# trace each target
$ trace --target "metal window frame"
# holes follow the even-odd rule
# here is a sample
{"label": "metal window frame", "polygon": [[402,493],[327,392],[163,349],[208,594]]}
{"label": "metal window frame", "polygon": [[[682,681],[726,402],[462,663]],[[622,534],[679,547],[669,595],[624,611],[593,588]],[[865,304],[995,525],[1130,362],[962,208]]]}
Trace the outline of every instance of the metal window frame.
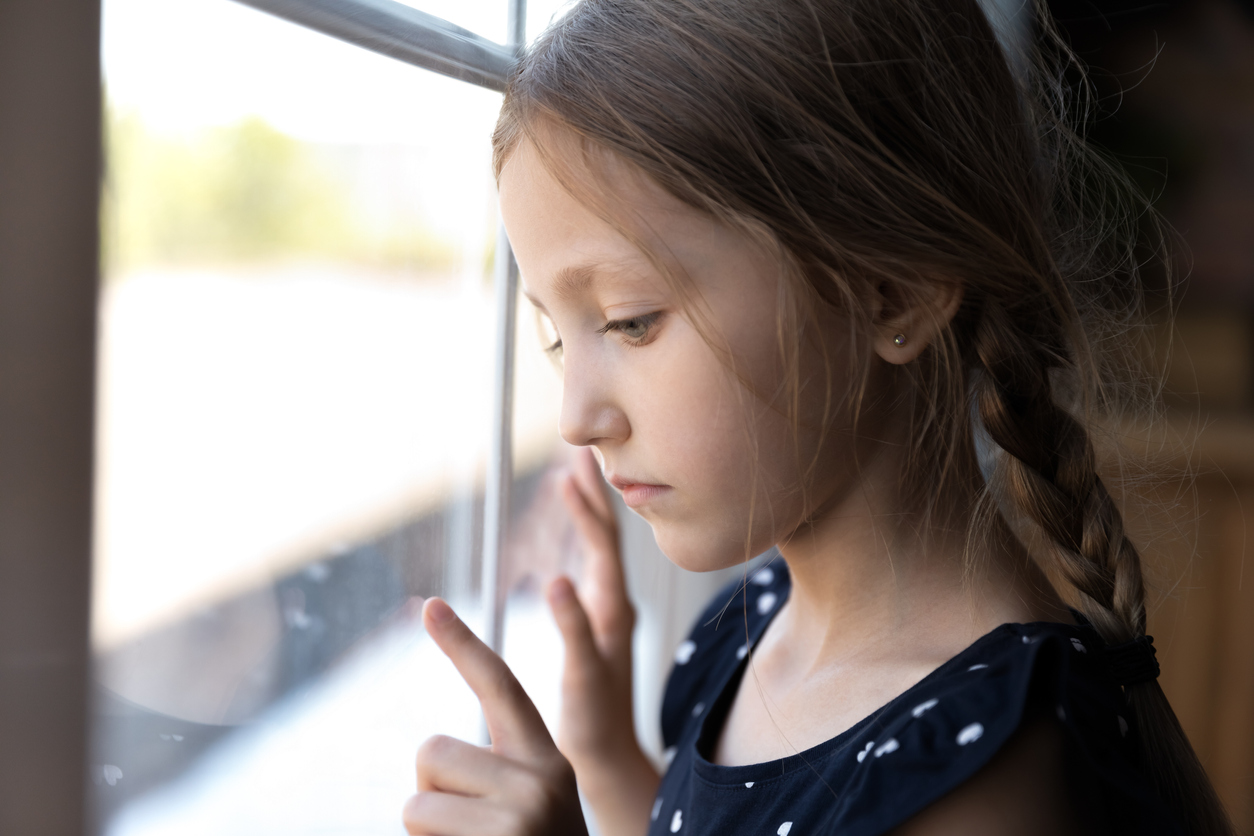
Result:
{"label": "metal window frame", "polygon": [[[512,447],[515,335],[517,295],[519,272],[504,226],[498,217],[494,272],[497,327],[494,381],[493,437],[489,450],[485,491],[482,604],[486,619],[484,632],[489,645],[499,654],[503,653],[505,591],[501,587],[501,556],[510,508],[510,489],[513,479]],[[516,53],[523,47],[526,35],[526,0],[508,0],[507,35],[510,49]]]}
{"label": "metal window frame", "polygon": [[497,91],[504,91],[519,46],[523,41],[523,25],[525,21],[525,0],[507,0],[510,44],[502,45],[429,14],[391,0],[235,0],[243,4],[391,58]]}

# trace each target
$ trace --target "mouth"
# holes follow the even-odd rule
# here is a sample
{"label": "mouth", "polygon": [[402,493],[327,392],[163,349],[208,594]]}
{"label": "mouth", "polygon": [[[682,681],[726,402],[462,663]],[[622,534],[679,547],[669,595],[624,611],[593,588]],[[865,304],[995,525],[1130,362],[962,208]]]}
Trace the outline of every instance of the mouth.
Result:
{"label": "mouth", "polygon": [[630,479],[614,475],[608,477],[607,481],[620,492],[626,505],[634,509],[646,504],[664,495],[673,489],[667,485],[638,482]]}

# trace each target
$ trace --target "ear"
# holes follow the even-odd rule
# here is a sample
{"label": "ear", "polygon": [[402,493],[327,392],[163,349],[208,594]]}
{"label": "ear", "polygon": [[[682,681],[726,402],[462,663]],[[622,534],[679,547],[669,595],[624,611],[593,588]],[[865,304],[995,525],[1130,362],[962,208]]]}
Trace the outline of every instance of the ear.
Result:
{"label": "ear", "polygon": [[948,280],[935,280],[921,287],[907,287],[902,283],[886,280],[877,285],[872,301],[873,349],[882,360],[895,365],[903,365],[916,359],[948,325],[958,311],[963,295],[963,288],[960,282]]}

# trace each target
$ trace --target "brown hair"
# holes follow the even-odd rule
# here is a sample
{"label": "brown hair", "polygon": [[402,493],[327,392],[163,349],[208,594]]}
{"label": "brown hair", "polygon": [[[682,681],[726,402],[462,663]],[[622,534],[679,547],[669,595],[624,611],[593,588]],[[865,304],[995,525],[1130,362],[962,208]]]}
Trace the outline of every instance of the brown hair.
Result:
{"label": "brown hair", "polygon": [[[940,338],[902,372],[911,376],[912,446],[903,478],[926,508],[935,508],[951,480],[968,478],[976,461],[971,410],[1002,453],[985,503],[995,502],[1047,545],[1036,551],[1046,571],[1112,646],[1145,635],[1146,617],[1141,558],[1125,533],[1121,513],[1098,473],[1091,426],[1145,395],[1129,346],[1144,305],[1138,262],[1148,228],[1152,253],[1165,261],[1164,238],[1150,212],[1119,171],[1087,147],[1073,125],[1086,100],[1083,71],[1054,33],[1042,3],[1036,11],[1037,44],[1010,62],[975,0],[583,0],[534,43],[511,78],[494,139],[496,173],[523,136],[535,139],[541,125],[561,125],[588,146],[625,158],[682,201],[723,220],[769,232],[784,254],[794,287],[793,311],[837,305],[866,333],[868,290],[887,282],[910,293],[924,293],[939,280],[962,283],[963,305]],[[1156,680],[1125,688],[1147,773],[1193,834],[1230,834],[1225,812]]]}

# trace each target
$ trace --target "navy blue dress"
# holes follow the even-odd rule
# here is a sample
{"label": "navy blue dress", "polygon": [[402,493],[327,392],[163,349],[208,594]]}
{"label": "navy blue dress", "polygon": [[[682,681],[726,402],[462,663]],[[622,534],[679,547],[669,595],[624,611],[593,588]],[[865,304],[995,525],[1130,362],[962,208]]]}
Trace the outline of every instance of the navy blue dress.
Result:
{"label": "navy blue dress", "polygon": [[1111,680],[1101,659],[1101,640],[1090,626],[1051,623],[1005,624],[988,633],[904,693],[845,732],[802,753],[779,760],[744,766],[719,766],[709,761],[753,646],[789,594],[790,582],[785,564],[777,559],[742,584],[735,584],[717,595],[678,650],[663,701],[662,728],[669,764],[651,813],[650,836],[724,834],[871,836],[892,830],[964,782],[986,764],[1027,718],[1045,714],[1058,717],[1066,743],[1066,768],[1078,801],[1094,833],[1182,834],[1137,767],[1121,689]]}

